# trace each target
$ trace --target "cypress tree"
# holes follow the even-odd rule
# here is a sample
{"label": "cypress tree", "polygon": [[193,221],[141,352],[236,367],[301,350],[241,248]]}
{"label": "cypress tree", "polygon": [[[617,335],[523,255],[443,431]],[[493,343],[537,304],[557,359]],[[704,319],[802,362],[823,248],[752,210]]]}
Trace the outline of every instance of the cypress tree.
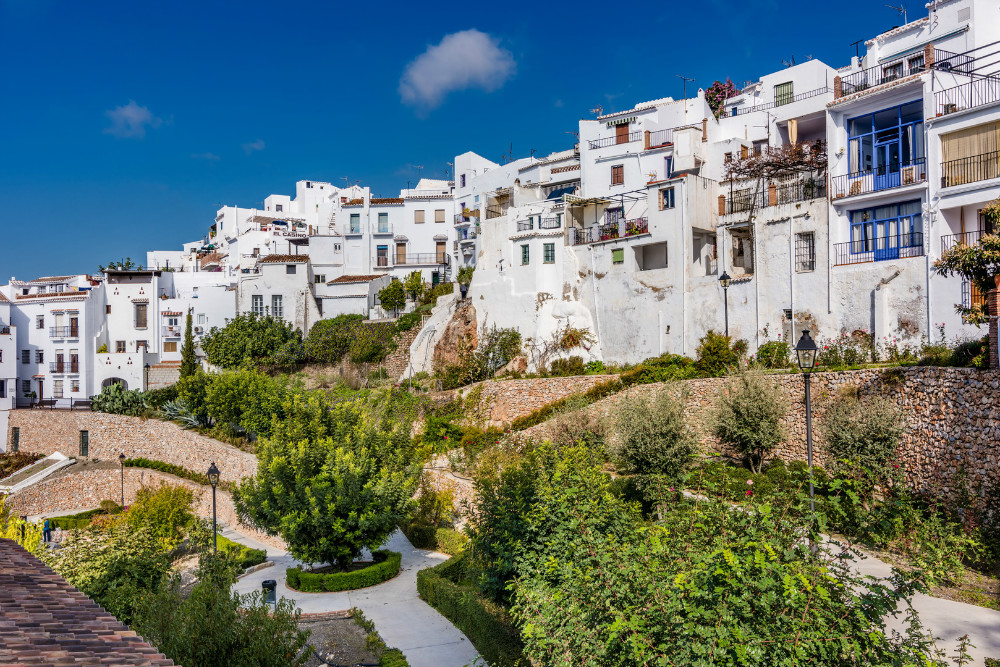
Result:
{"label": "cypress tree", "polygon": [[180,379],[194,375],[197,371],[199,365],[197,360],[193,338],[192,325],[192,314],[189,308],[186,317],[186,324],[184,342],[182,348],[182,358],[180,370]]}

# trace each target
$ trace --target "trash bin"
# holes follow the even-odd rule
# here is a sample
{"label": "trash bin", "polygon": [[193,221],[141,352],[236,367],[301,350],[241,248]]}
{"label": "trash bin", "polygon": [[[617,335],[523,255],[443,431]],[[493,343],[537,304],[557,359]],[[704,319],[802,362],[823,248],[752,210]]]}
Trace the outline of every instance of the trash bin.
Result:
{"label": "trash bin", "polygon": [[265,603],[275,605],[276,603],[276,587],[277,585],[276,580],[264,580],[262,583],[262,590],[264,601]]}

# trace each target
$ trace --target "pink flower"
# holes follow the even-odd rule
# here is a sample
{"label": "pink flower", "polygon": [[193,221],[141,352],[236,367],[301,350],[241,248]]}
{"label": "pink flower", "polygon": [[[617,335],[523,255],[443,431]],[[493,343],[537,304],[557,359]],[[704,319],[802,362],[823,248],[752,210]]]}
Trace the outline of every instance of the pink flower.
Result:
{"label": "pink flower", "polygon": [[675,489],[674,487],[670,487],[669,491],[670,490],[672,493]]}
{"label": "pink flower", "polygon": [[748,497],[753,495],[753,493],[751,490],[747,490],[745,494]]}

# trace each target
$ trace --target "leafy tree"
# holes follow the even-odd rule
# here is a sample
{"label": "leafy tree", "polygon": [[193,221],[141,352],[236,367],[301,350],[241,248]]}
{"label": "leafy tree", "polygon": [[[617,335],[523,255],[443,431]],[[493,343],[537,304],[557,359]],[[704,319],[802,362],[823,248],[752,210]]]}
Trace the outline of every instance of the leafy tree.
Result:
{"label": "leafy tree", "polygon": [[613,453],[620,470],[624,473],[636,476],[641,486],[648,487],[657,482],[665,486],[672,486],[680,482],[684,472],[696,453],[696,441],[685,422],[683,403],[668,392],[660,390],[652,399],[644,397],[623,399],[615,409],[615,426],[618,442]]}
{"label": "leafy tree", "polygon": [[403,282],[403,286],[406,292],[413,301],[417,301],[423,293],[425,286],[421,271],[414,271],[407,275]]}
{"label": "leafy tree", "polygon": [[199,366],[194,374],[180,378],[177,384],[178,396],[178,403],[191,417],[199,426],[210,426],[212,421],[207,407],[207,395],[212,382],[216,375],[206,373]]}
{"label": "leafy tree", "polygon": [[724,375],[739,364],[739,355],[730,337],[709,330],[699,342],[695,367],[703,376],[712,377],[719,377]]}
{"label": "leafy tree", "polygon": [[103,274],[109,271],[120,271],[141,270],[143,269],[142,265],[137,265],[132,261],[130,257],[126,257],[124,260],[112,261],[105,266],[103,265],[99,265],[99,272]]}
{"label": "leafy tree", "polygon": [[395,327],[390,323],[365,323],[355,329],[349,352],[350,361],[354,363],[373,363],[383,361],[394,347]]}
{"label": "leafy tree", "polygon": [[242,369],[237,371],[216,375],[207,388],[205,399],[207,411],[217,422],[235,424],[252,433],[265,436],[270,433],[273,418],[281,419],[281,407],[286,389],[277,381],[255,369]]}
{"label": "leafy tree", "polygon": [[354,339],[356,329],[362,325],[364,316],[356,314],[344,314],[331,319],[325,319],[318,322],[312,327],[304,342],[306,357],[317,362],[332,364],[339,362],[349,350]]}
{"label": "leafy tree", "polygon": [[46,552],[43,557],[46,563],[70,583],[126,624],[131,624],[134,611],[143,596],[158,589],[170,563],[155,535],[146,527],[134,528],[123,521],[114,521],[105,527],[72,532],[59,549]]}
{"label": "leafy tree", "polygon": [[456,277],[456,281],[461,285],[470,285],[475,269],[473,266],[463,266],[459,268]]}
{"label": "leafy tree", "polygon": [[863,401],[855,394],[840,394],[825,407],[822,431],[824,448],[828,456],[828,468],[837,475],[857,481],[856,490],[868,498],[876,493],[876,486],[888,484],[898,468],[899,446],[907,429],[905,417],[896,403],[888,397],[874,396]]}
{"label": "leafy tree", "polygon": [[185,331],[184,340],[182,347],[182,359],[180,369],[180,377],[183,378],[193,375],[197,370],[199,366],[196,355],[192,327],[192,311],[189,309],[186,315]]}
{"label": "leafy tree", "polygon": [[167,553],[181,542],[194,520],[192,505],[194,498],[193,491],[187,487],[178,485],[170,485],[165,483],[156,488],[145,487],[138,490],[135,501],[123,516],[126,524],[134,530],[145,529],[158,543],[161,550]]}
{"label": "leafy tree", "polygon": [[731,379],[726,387],[718,396],[711,419],[713,432],[723,444],[727,445],[744,457],[745,462],[753,472],[759,473],[764,459],[785,437],[785,429],[782,421],[788,410],[786,400],[777,386],[769,382],[759,374],[747,372]]}
{"label": "leafy tree", "polygon": [[133,628],[165,655],[177,664],[193,667],[271,667],[298,666],[306,663],[310,655],[306,646],[309,633],[298,628],[299,612],[289,600],[282,598],[274,610],[263,601],[260,593],[241,595],[230,590],[236,579],[232,567],[225,557],[203,552],[197,574],[198,579],[188,595],[183,591],[179,574],[172,577],[159,591],[144,597],[136,612]]}
{"label": "leafy tree", "polygon": [[405,306],[406,294],[402,283],[398,280],[394,280],[378,292],[378,298],[382,307],[387,310],[391,310],[395,313],[401,308]]}
{"label": "leafy tree", "polygon": [[466,350],[462,355],[463,361],[459,364],[447,366],[439,371],[446,389],[451,389],[494,377],[495,373],[521,353],[522,343],[520,332],[514,328],[499,328],[495,326],[488,329],[484,326],[480,334],[478,347],[474,350]]}
{"label": "leafy tree", "polygon": [[301,332],[282,319],[270,315],[262,316],[251,312],[238,315],[221,328],[214,327],[202,338],[202,346],[210,363],[225,369],[234,369],[249,365],[272,363],[275,356],[286,348],[287,343],[301,343],[302,337]]}
{"label": "leafy tree", "polygon": [[[1000,273],[1000,235],[990,234],[981,237],[975,245],[956,244],[942,254],[941,258],[934,262],[934,272],[944,276],[958,275],[969,281],[973,285],[984,295],[996,288],[995,279]],[[984,306],[972,306],[967,308],[956,303],[956,310],[972,323],[979,324],[985,323],[990,315]],[[994,202],[990,207],[1000,210],[1000,203]]]}
{"label": "leafy tree", "polygon": [[376,428],[365,420],[361,410],[353,404],[341,404],[331,408],[332,418],[310,428],[321,437],[292,441],[278,437],[263,441],[258,448],[259,467],[256,476],[244,480],[233,495],[240,517],[262,530],[280,535],[288,545],[290,553],[302,562],[335,564],[343,570],[365,549],[376,550],[408,515],[416,479],[415,472],[401,464],[398,452],[405,447],[406,433],[391,433]]}

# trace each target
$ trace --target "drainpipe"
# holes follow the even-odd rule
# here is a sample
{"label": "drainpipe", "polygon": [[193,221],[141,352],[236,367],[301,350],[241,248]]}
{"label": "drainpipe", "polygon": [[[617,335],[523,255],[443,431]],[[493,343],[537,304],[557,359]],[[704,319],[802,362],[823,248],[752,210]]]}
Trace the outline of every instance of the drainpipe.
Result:
{"label": "drainpipe", "polygon": [[[794,338],[794,333],[796,330],[794,322],[794,314],[795,310],[794,303],[794,277],[795,273],[794,268],[794,217],[789,217],[789,224],[789,300],[790,326],[791,338]],[[786,340],[785,342],[791,345],[790,341]]]}
{"label": "drainpipe", "polygon": [[596,282],[596,264],[594,254],[593,244],[588,244],[588,246],[591,262],[591,269],[592,289],[594,293],[594,315],[595,335],[598,341],[603,340],[600,333],[599,314],[599,307],[598,292]]}
{"label": "drainpipe", "polygon": [[932,338],[933,326],[932,320],[931,277],[932,266],[929,250],[929,240],[936,214],[929,202],[922,207],[926,219],[923,224],[925,230],[924,235],[925,267],[925,290],[927,325],[927,333],[928,341],[933,342]]}

